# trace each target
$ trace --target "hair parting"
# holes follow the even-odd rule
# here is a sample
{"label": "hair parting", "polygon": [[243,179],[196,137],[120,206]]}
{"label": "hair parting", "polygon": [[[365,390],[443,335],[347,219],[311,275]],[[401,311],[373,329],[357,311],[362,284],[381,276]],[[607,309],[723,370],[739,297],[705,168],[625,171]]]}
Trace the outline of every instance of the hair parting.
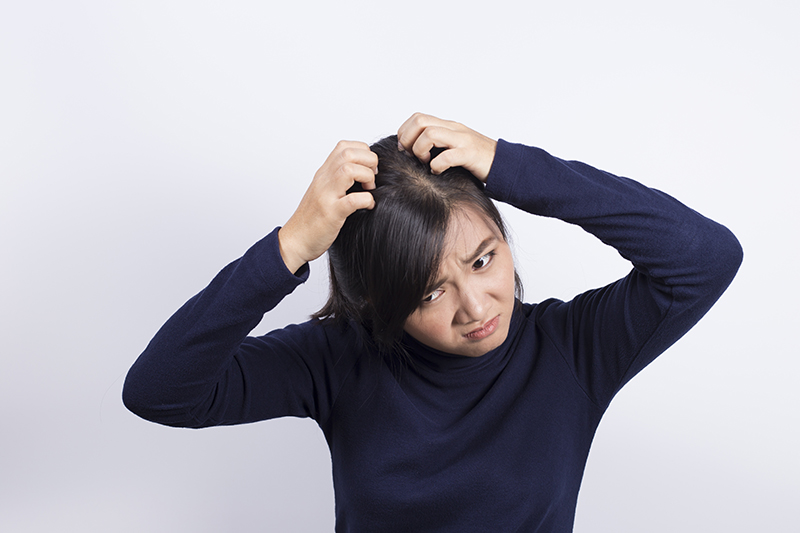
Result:
{"label": "hair parting", "polygon": [[[408,153],[397,149],[397,137],[393,135],[377,141],[370,147],[380,158],[373,193],[375,207],[371,210],[359,210],[348,217],[328,252],[330,283],[330,293],[327,302],[312,318],[353,323],[383,356],[406,355],[401,343],[404,324],[430,290],[438,274],[449,224],[455,211],[468,209],[484,216],[496,226],[506,241],[507,232],[499,211],[483,189],[483,184],[464,168],[455,167],[434,175],[429,166]],[[521,298],[521,285],[515,272],[517,296]],[[357,182],[349,192],[362,190]],[[432,159],[442,150],[434,149],[431,153]]]}

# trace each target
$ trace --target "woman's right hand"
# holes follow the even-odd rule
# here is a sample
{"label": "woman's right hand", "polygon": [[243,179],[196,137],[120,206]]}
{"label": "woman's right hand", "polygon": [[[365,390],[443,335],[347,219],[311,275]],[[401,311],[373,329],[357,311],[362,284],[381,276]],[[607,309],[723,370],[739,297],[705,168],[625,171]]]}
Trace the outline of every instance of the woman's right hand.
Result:
{"label": "woman's right hand", "polygon": [[[317,172],[295,212],[289,220],[279,231],[280,252],[288,269],[294,273],[306,263],[321,256],[330,246],[336,238],[347,217],[358,209],[372,209],[375,204],[373,196],[369,191],[375,188],[374,180],[378,164],[378,157],[365,143],[353,141],[340,141]],[[361,183],[364,192],[346,193],[356,182]]]}

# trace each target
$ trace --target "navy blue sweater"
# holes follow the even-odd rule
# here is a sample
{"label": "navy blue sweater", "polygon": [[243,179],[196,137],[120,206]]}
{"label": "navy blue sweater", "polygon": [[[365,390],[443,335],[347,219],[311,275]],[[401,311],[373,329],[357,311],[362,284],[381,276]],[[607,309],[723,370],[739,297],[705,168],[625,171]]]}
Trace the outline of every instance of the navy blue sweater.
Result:
{"label": "navy blue sweater", "polygon": [[629,275],[605,287],[581,294],[568,303],[556,300],[521,305],[514,314],[507,340],[498,348],[478,358],[454,356],[432,350],[408,337],[404,340],[415,364],[393,370],[361,340],[354,327],[311,321],[252,338],[247,335],[275,305],[308,277],[307,267],[292,275],[281,261],[276,230],[248,250],[243,257],[224,268],[205,289],[186,303],[161,329],[128,373],[123,393],[125,405],[141,417],[167,425],[191,427],[246,423],[283,416],[313,417],[324,433],[332,456],[337,531],[438,531],[457,532],[480,531],[571,532],[578,492],[591,442],[604,411],[621,386],[690,329],[722,294],[740,265],[743,252],[731,232],[663,193],[579,163],[560,160],[539,149],[500,141],[485,190],[494,198],[530,212],[577,224],[614,248],[634,265]]}

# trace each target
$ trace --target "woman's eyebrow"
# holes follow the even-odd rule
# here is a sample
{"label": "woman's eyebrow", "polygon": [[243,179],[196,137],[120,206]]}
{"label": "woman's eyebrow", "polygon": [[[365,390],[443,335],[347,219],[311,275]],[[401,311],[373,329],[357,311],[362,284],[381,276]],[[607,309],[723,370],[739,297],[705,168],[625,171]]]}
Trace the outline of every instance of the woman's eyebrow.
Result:
{"label": "woman's eyebrow", "polygon": [[490,236],[483,240],[478,246],[473,254],[461,260],[463,264],[469,264],[475,262],[476,260],[484,255],[483,253],[486,248],[493,244],[498,240],[496,236]]}
{"label": "woman's eyebrow", "polygon": [[[496,236],[490,236],[483,240],[476,249],[475,252],[468,257],[461,260],[463,264],[468,264],[472,263],[479,258],[484,255],[485,249],[494,244],[499,240]],[[429,284],[425,292],[428,293],[439,287],[445,282],[446,278],[444,277],[440,277],[433,283]]]}

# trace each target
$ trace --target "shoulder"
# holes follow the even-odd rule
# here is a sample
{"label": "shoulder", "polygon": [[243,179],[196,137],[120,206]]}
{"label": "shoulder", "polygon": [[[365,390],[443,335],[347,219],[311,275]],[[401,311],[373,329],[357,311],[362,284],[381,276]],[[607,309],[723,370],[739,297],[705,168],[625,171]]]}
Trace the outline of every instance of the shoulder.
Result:
{"label": "shoulder", "polygon": [[286,326],[256,337],[248,337],[247,344],[260,351],[271,352],[279,352],[287,355],[298,364],[305,366],[311,370],[326,373],[339,373],[343,367],[351,367],[361,357],[370,351],[370,345],[365,332],[355,324],[349,321],[338,321],[331,319],[319,319],[313,318],[303,322]]}

